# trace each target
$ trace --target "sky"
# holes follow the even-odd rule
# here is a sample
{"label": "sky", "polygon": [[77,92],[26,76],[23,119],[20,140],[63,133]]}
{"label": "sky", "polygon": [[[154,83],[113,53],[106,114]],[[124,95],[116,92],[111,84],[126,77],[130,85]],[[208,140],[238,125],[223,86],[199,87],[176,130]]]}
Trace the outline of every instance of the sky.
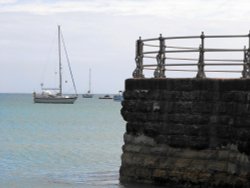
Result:
{"label": "sky", "polygon": [[0,66],[0,93],[31,93],[40,90],[40,83],[45,83],[44,79],[51,81],[52,77],[46,75],[47,68],[54,63],[50,63],[51,59],[57,63],[57,53],[54,49],[53,42],[56,46],[56,39],[57,25],[61,25],[78,92],[83,93],[88,90],[89,69],[91,69],[91,87],[93,93],[116,93],[120,90],[124,90],[124,83],[126,79],[131,78],[136,65],[135,62],[135,42],[140,36],[143,38],[153,38],[158,37],[160,33],[165,36],[199,35],[203,31],[207,34],[225,35],[236,34],[248,34],[250,27],[250,0],[244,0],[132,0],[12,0],[0,0]]}

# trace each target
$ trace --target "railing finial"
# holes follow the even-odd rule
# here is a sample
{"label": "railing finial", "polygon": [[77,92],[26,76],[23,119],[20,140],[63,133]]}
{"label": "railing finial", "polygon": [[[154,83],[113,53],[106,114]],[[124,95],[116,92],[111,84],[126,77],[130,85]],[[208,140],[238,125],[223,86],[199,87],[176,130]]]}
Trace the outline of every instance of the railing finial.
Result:
{"label": "railing finial", "polygon": [[202,30],[200,37],[202,41],[205,37],[205,35],[203,31]]}

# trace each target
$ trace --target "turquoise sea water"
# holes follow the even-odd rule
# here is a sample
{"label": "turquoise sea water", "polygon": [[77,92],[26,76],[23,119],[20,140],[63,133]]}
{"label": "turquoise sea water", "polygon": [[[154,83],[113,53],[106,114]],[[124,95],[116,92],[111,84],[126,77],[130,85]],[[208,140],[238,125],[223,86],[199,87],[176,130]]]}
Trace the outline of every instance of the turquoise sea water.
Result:
{"label": "turquoise sea water", "polygon": [[119,182],[119,169],[121,162],[120,157],[122,152],[121,148],[123,144],[123,135],[125,131],[125,123],[120,114],[121,104],[112,100],[101,100],[96,96],[92,99],[86,99],[79,97],[75,104],[34,104],[32,100],[32,95],[28,94],[0,94],[0,187],[8,188],[49,187],[55,188],[60,187],[124,187]]}

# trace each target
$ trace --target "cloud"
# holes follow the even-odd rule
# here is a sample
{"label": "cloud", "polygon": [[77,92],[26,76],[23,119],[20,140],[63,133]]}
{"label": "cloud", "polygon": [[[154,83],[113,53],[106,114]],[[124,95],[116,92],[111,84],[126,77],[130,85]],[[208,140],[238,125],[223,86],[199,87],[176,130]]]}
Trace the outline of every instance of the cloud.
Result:
{"label": "cloud", "polygon": [[238,19],[248,19],[248,7],[250,6],[250,2],[247,0],[238,0],[237,2],[232,0],[214,0],[210,1],[198,0],[191,0],[187,1],[183,0],[156,0],[152,1],[148,0],[110,0],[106,1],[100,0],[86,0],[82,1],[78,0],[61,0],[47,1],[43,0],[35,1],[23,1],[26,3],[22,3],[14,0],[0,0],[0,4],[5,4],[5,6],[0,7],[0,12],[26,12],[34,14],[51,14],[60,13],[81,12],[102,13],[124,15],[158,16],[163,17],[167,19],[178,18],[184,17],[190,19],[197,19],[197,15],[199,15],[199,19],[209,19],[220,20],[227,19],[231,20]]}
{"label": "cloud", "polygon": [[0,0],[0,5],[7,4],[12,4],[17,2],[17,0]]}
{"label": "cloud", "polygon": [[0,4],[5,5],[0,7],[0,12],[19,13],[29,13],[39,15],[46,15],[62,13],[71,13],[75,12],[109,14],[113,15],[132,16],[149,16],[162,17],[166,19],[176,19],[180,20],[184,19],[209,20],[221,21],[226,20],[249,20],[248,16],[250,3],[248,0],[238,0],[237,2],[233,0],[214,0],[210,1],[200,0],[191,0],[187,1],[183,0],[153,0],[109,0],[105,1],[101,0],[56,0],[52,1],[44,0],[38,0],[34,1],[28,0],[23,1],[9,0],[0,0]]}

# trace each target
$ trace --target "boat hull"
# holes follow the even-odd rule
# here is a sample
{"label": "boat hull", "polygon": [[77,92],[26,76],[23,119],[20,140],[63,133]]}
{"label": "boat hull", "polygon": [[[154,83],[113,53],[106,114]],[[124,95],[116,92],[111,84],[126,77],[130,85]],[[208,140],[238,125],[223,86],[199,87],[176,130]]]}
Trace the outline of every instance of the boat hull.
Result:
{"label": "boat hull", "polygon": [[99,97],[99,99],[114,99],[111,97]]}
{"label": "boat hull", "polygon": [[34,97],[34,103],[46,103],[61,104],[72,104],[76,101],[77,97],[62,96],[52,97],[41,96],[39,97]]}
{"label": "boat hull", "polygon": [[112,99],[114,98],[108,95],[106,95],[102,97],[99,97],[99,99]]}
{"label": "boat hull", "polygon": [[121,95],[114,95],[113,100],[116,101],[120,102],[123,101],[123,96]]}
{"label": "boat hull", "polygon": [[85,98],[93,98],[93,94],[83,94],[82,97]]}

